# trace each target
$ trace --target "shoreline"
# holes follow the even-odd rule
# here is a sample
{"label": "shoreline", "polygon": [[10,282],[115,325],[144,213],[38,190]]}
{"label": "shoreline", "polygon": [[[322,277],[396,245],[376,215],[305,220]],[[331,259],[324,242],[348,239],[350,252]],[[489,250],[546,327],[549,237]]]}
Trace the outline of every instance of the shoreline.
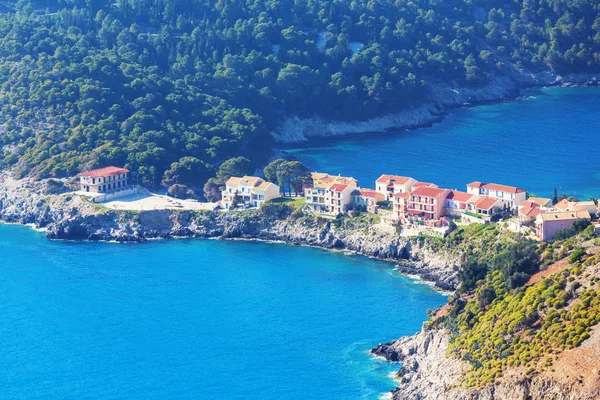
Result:
{"label": "shoreline", "polygon": [[468,88],[454,87],[449,84],[431,85],[432,93],[427,102],[407,108],[398,112],[364,120],[345,121],[329,120],[320,117],[300,118],[296,116],[287,117],[279,128],[271,132],[275,145],[274,151],[286,152],[286,146],[309,144],[314,140],[331,140],[351,137],[362,134],[370,135],[382,135],[430,127],[444,120],[451,111],[467,107],[474,107],[516,100],[523,96],[523,91],[555,87],[600,87],[600,74],[567,75],[561,76],[548,72],[544,72],[537,75],[520,72],[512,75],[492,78],[488,84],[478,88]]}

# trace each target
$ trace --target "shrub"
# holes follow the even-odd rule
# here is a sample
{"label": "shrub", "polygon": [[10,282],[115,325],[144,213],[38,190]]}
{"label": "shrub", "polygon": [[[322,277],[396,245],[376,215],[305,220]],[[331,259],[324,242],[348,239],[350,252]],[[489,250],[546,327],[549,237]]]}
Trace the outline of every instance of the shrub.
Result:
{"label": "shrub", "polygon": [[578,262],[582,259],[583,255],[585,255],[586,251],[583,249],[578,249],[574,251],[573,252],[569,258],[568,262],[571,264]]}

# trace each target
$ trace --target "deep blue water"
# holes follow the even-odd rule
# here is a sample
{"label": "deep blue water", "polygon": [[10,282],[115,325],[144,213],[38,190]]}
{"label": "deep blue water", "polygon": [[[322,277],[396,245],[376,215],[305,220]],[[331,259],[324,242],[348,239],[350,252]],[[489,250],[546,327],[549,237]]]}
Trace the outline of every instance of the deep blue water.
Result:
{"label": "deep blue water", "polygon": [[0,384],[0,399],[375,399],[395,386],[389,374],[399,367],[370,357],[367,351],[376,344],[416,332],[426,317],[425,310],[444,303],[446,297],[395,272],[390,264],[362,257],[280,244],[203,240],[178,240],[126,245],[106,243],[46,241],[42,234],[24,227],[0,225]]}
{"label": "deep blue water", "polygon": [[375,181],[382,173],[413,176],[416,180],[436,182],[439,186],[466,190],[465,185],[472,181],[484,181],[519,186],[540,196],[551,196],[555,187],[562,193],[568,193],[580,198],[600,197],[600,88],[559,88],[555,87],[528,91],[519,100],[453,110],[443,121],[430,127],[407,131],[314,141],[285,149],[315,170],[352,176],[358,179],[362,187],[373,187]]}

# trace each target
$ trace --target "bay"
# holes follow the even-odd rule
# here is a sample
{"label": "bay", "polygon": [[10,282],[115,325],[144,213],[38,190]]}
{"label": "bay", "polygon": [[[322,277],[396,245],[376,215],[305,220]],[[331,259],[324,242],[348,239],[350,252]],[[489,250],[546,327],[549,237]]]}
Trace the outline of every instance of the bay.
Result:
{"label": "bay", "polygon": [[452,111],[439,123],[418,130],[314,140],[304,144],[288,146],[282,148],[314,170],[356,177],[363,188],[372,188],[376,179],[382,174],[407,175],[421,181],[433,182],[441,186],[466,191],[466,184],[473,181],[491,182],[521,187],[531,193],[541,196],[552,196],[554,189],[582,199],[600,198],[600,89],[585,87],[562,88],[553,87],[525,91],[521,97],[513,101],[457,109]]}
{"label": "bay", "polygon": [[47,241],[42,234],[21,226],[0,225],[0,362],[4,367],[0,379],[0,398],[5,399],[329,399],[374,399],[396,386],[390,375],[400,367],[369,356],[370,347],[418,331],[426,317],[425,310],[442,304],[447,298],[429,287],[396,273],[392,264],[360,256],[271,243],[188,239],[131,244]]}

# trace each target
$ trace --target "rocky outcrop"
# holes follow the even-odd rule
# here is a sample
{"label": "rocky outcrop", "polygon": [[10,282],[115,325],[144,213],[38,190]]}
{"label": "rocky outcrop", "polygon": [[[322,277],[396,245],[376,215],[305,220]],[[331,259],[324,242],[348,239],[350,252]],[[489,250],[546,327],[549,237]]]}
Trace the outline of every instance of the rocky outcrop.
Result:
{"label": "rocky outcrop", "polygon": [[93,204],[76,195],[65,194],[45,196],[38,189],[45,183],[28,180],[14,180],[6,173],[0,176],[0,221],[29,224],[45,229],[48,239],[93,240],[136,242],[157,238],[186,237],[239,239],[253,239],[275,241],[284,241],[291,244],[314,246],[329,249],[341,249],[353,251],[367,256],[396,262],[401,272],[417,275],[443,289],[452,290],[457,286],[458,261],[455,256],[438,252],[429,240],[422,238],[402,238],[396,233],[365,222],[337,223],[333,221],[292,214],[293,208],[285,206],[266,207],[260,210],[248,210],[237,212],[203,212],[179,210],[157,210],[136,212],[106,209],[100,205]]}
{"label": "rocky outcrop", "polygon": [[400,381],[399,387],[392,391],[392,399],[397,400],[420,400],[425,399],[441,400],[445,399],[468,400],[585,400],[600,398],[600,370],[597,366],[597,361],[600,356],[600,329],[595,328],[594,333],[581,347],[569,350],[561,354],[553,369],[536,375],[525,375],[522,368],[510,371],[497,383],[488,387],[477,389],[466,389],[463,384],[462,375],[469,367],[467,362],[447,356],[446,352],[448,347],[449,335],[444,329],[425,330],[413,335],[375,347],[371,352],[390,361],[401,362],[402,366],[397,374]]}
{"label": "rocky outcrop", "polygon": [[600,81],[600,75],[573,74],[562,76],[549,72],[535,74],[524,71],[509,70],[505,75],[490,75],[488,84],[478,87],[462,87],[452,83],[436,83],[428,85],[429,94],[422,104],[413,106],[397,113],[382,116],[366,120],[346,121],[327,120],[319,117],[307,118],[300,118],[296,116],[289,116],[272,135],[276,142],[283,143],[293,143],[304,142],[316,137],[332,137],[359,134],[382,132],[393,130],[412,129],[427,126],[439,121],[452,109],[466,105],[479,104],[515,98],[519,96],[521,88],[546,86],[597,85]]}

